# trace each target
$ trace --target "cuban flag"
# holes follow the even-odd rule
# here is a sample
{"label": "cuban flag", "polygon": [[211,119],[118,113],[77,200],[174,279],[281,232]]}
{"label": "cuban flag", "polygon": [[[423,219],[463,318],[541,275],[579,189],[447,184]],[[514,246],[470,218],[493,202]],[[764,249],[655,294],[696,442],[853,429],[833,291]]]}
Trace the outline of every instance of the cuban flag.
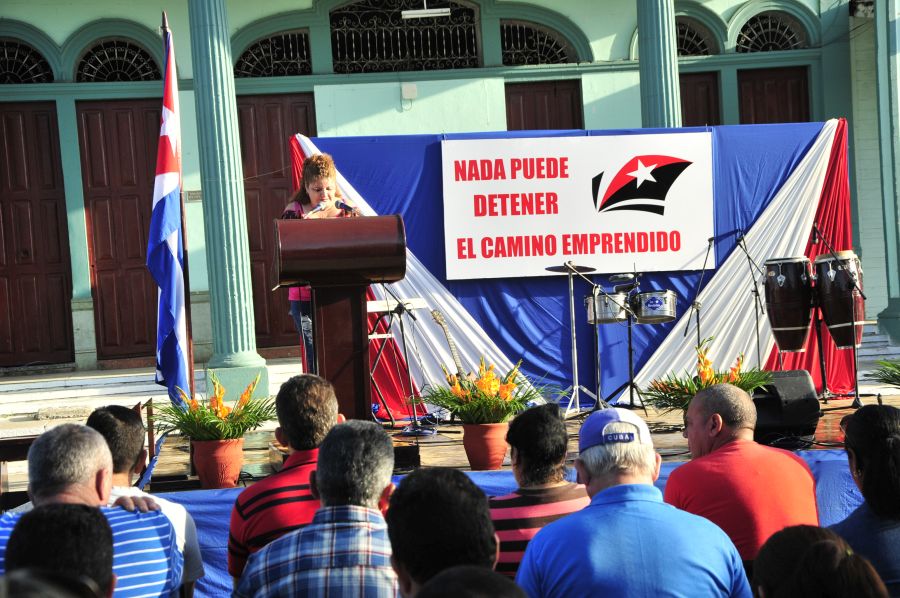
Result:
{"label": "cuban flag", "polygon": [[190,394],[186,314],[185,299],[181,207],[181,147],[176,68],[172,38],[164,16],[165,64],[164,91],[152,211],[147,252],[147,266],[158,287],[158,305],[156,367],[156,383],[167,387],[170,399],[175,405],[184,406],[177,387]]}

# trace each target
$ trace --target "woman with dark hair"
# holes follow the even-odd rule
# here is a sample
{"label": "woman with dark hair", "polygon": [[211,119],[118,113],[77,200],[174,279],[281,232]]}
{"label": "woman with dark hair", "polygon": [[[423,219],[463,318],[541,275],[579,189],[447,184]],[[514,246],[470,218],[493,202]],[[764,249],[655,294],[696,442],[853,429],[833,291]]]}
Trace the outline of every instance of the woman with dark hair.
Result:
{"label": "woman with dark hair", "polygon": [[869,559],[881,577],[892,596],[900,596],[900,409],[891,406],[869,405],[861,408],[846,420],[845,442],[851,474],[865,500],[846,520],[830,527],[846,540],[853,550]]}
{"label": "woman with dark hair", "polygon": [[753,592],[756,598],[806,597],[835,598],[851,597],[856,598],[883,598],[888,596],[887,590],[872,565],[863,557],[855,553],[841,537],[829,529],[808,525],[789,526],[772,535],[762,546],[754,563]]}

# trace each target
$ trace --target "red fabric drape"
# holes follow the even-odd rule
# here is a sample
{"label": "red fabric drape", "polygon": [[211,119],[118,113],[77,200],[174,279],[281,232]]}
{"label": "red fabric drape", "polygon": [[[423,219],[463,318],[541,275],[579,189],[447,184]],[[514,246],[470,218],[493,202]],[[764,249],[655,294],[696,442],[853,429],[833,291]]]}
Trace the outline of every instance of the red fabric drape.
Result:
{"label": "red fabric drape", "polygon": [[[373,375],[374,380],[371,390],[372,403],[379,405],[374,415],[382,420],[411,418],[413,413],[408,397],[419,397],[419,392],[413,381],[411,389],[407,373],[407,365],[399,346],[394,339],[375,339],[369,343],[369,362],[374,364],[378,351],[382,344],[386,345]],[[302,166],[305,156],[296,136],[291,136],[290,141],[291,163],[293,190],[299,189],[302,178]],[[387,332],[387,322],[385,318],[379,322],[378,314],[369,313],[367,327],[370,334]],[[367,289],[367,300],[375,299],[374,293]],[[423,416],[426,412],[424,406],[419,406],[417,413]],[[304,354],[304,363],[306,358],[301,337],[301,350]]]}
{"label": "red fabric drape", "polygon": [[[847,125],[845,119],[840,119],[838,124],[815,220],[822,235],[837,251],[852,250],[852,240],[847,151]],[[852,349],[837,349],[823,320],[821,326],[828,390],[835,393],[850,393],[854,388],[852,357]],[[814,381],[817,391],[821,392],[823,387],[815,328],[813,325],[803,353],[783,353],[784,370],[804,369],[810,373]],[[812,265],[817,255],[829,252],[823,240],[814,245],[810,238],[805,253]],[[777,345],[768,358],[764,370],[778,370]],[[815,309],[812,318],[821,318],[820,310]]]}

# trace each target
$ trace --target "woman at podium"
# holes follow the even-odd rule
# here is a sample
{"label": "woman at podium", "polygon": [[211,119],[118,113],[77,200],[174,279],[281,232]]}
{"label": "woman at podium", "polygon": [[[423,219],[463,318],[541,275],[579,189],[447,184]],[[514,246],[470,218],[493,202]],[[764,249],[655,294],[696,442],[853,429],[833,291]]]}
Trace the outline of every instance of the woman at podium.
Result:
{"label": "woman at podium", "polygon": [[[300,188],[285,207],[281,219],[307,219],[353,217],[360,216],[359,211],[351,202],[344,200],[336,182],[336,168],[332,157],[327,154],[314,154],[303,161]],[[303,340],[305,351],[306,372],[317,373],[313,341],[313,332],[311,298],[309,286],[289,288],[290,313]]]}

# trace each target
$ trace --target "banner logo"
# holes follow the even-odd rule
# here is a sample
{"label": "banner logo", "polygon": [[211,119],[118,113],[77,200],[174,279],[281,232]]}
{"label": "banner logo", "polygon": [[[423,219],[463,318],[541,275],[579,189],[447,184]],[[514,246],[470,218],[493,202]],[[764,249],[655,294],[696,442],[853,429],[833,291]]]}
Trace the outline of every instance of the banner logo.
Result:
{"label": "banner logo", "polygon": [[693,163],[680,158],[661,155],[640,155],[631,159],[614,176],[601,200],[599,200],[599,191],[604,172],[592,178],[592,194],[595,208],[599,212],[630,210],[647,212],[663,215],[666,197],[675,180]]}

